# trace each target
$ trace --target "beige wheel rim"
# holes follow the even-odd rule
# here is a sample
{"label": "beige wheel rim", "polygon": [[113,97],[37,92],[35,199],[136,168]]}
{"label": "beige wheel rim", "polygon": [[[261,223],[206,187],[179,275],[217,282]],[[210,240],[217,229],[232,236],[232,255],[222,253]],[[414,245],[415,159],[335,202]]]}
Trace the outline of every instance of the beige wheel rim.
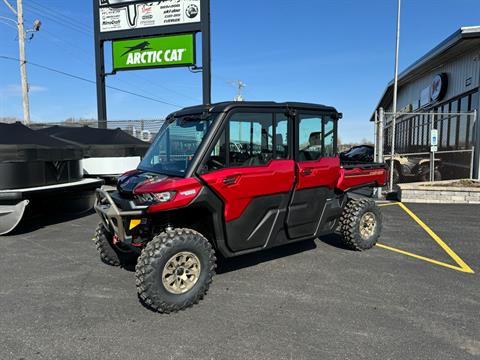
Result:
{"label": "beige wheel rim", "polygon": [[199,278],[201,270],[201,265],[197,256],[190,252],[180,252],[170,258],[165,265],[162,274],[162,281],[166,290],[174,294],[182,294],[187,292],[192,289],[197,282]]}
{"label": "beige wheel rim", "polygon": [[377,224],[376,219],[376,215],[371,212],[367,212],[361,217],[360,222],[360,234],[363,240],[368,240],[375,232]]}

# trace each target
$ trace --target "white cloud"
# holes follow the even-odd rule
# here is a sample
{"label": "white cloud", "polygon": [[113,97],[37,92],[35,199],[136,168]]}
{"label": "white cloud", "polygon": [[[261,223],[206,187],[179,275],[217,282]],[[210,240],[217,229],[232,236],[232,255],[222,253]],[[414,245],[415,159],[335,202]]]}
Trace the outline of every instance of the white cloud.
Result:
{"label": "white cloud", "polygon": [[[21,96],[22,92],[21,86],[16,84],[9,84],[0,89],[0,94],[6,97],[11,96],[15,97],[16,96]],[[31,93],[35,93],[44,92],[48,91],[48,88],[38,85],[30,85],[29,88],[29,92]]]}

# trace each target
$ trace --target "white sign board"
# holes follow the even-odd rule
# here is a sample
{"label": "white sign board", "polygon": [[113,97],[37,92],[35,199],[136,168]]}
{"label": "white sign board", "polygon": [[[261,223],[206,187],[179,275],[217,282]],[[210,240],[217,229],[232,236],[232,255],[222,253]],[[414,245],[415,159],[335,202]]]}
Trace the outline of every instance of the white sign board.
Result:
{"label": "white sign board", "polygon": [[420,107],[422,107],[428,105],[430,102],[430,87],[429,87],[427,88],[426,88],[421,91],[420,100]]}
{"label": "white sign board", "polygon": [[429,151],[433,152],[437,152],[438,150],[438,146],[431,146],[431,150]]}
{"label": "white sign board", "polygon": [[125,6],[117,7],[103,7],[99,8],[100,32],[108,32],[135,29],[192,23],[196,23],[201,21],[200,6],[200,0],[165,0],[140,4],[132,4],[128,5],[129,0],[100,0],[100,5],[104,5],[107,3],[111,5],[116,5],[125,3]]}
{"label": "white sign board", "polygon": [[438,146],[438,131],[437,129],[433,129],[431,130],[430,145],[433,146]]}

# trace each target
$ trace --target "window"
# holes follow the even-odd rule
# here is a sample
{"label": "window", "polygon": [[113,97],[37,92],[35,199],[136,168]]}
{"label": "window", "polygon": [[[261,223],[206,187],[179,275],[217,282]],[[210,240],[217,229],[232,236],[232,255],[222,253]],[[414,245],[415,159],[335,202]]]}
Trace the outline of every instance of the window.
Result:
{"label": "window", "polygon": [[323,119],[324,131],[324,151],[323,156],[328,157],[334,157],[335,155],[335,126],[334,119],[329,116],[325,116]]}
{"label": "window", "polygon": [[299,132],[298,137],[299,157],[299,161],[312,161],[317,160],[324,156],[334,156],[336,151],[335,146],[336,135],[335,126],[335,120],[329,116],[309,115],[305,114],[299,116]]}
{"label": "window", "polygon": [[449,106],[448,104],[444,104],[442,108],[442,114],[443,112],[442,120],[441,125],[442,123],[441,134],[441,147],[445,149],[448,145],[448,132],[449,120],[446,114],[449,112]]}
{"label": "window", "polygon": [[[470,119],[468,115],[462,115],[459,117],[458,138],[458,146],[462,149],[466,147],[468,141],[467,136],[467,131],[469,124],[468,124]],[[469,104],[469,96],[466,96],[460,99],[460,113],[464,113],[468,112]]]}
{"label": "window", "polygon": [[299,161],[307,161],[318,160],[322,155],[322,144],[323,140],[322,125],[322,118],[309,115],[300,115],[299,130]]}
{"label": "window", "polygon": [[[449,146],[452,147],[456,147],[456,143],[458,116],[453,116],[450,118],[449,141]],[[450,112],[453,113],[457,113],[458,111],[458,101],[456,100],[451,103],[451,107]]]}
{"label": "window", "polygon": [[287,117],[283,114],[277,113],[275,116],[276,125],[275,132],[275,141],[276,139],[275,148],[276,148],[275,159],[289,159],[288,135],[289,134],[288,129],[288,124],[289,122]]}
{"label": "window", "polygon": [[170,175],[183,176],[189,166],[205,136],[209,130],[213,119],[209,118],[205,119],[199,117],[190,116],[179,118],[172,121],[163,129],[150,148],[139,166],[139,169],[150,172],[160,173]]}
{"label": "window", "polygon": [[413,120],[413,132],[414,130],[413,137],[413,145],[418,145],[418,117],[414,117]]}
{"label": "window", "polygon": [[[471,94],[470,98],[469,111],[472,112],[476,109],[478,109],[479,103],[479,93],[478,91],[472,94]],[[474,121],[473,116],[469,116],[468,135],[468,144],[472,146],[473,140],[473,131]],[[478,116],[477,114],[477,118],[478,120]]]}
{"label": "window", "polygon": [[232,116],[229,123],[230,143],[229,150],[229,167],[253,166],[264,165],[273,159],[273,115],[270,113],[237,113]]}
{"label": "window", "polygon": [[[227,167],[236,167],[257,166],[266,165],[270,160],[290,159],[289,146],[289,119],[282,113],[243,113],[235,113],[230,119],[206,162],[202,171],[207,172],[218,170]],[[229,134],[229,139],[227,142],[227,134]]]}
{"label": "window", "polygon": [[477,91],[471,95],[471,102],[470,106],[469,111],[474,111],[475,109],[480,110],[479,107],[479,92]]}

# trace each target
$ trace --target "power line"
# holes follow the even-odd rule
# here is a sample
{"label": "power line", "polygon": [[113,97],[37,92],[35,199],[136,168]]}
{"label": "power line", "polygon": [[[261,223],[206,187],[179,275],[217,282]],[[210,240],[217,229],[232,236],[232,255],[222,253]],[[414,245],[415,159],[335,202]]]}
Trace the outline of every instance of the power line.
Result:
{"label": "power line", "polygon": [[53,11],[52,9],[39,5],[33,3],[29,3],[26,7],[28,10],[44,17],[71,30],[76,31],[84,35],[89,36],[93,35],[92,29],[84,25],[80,25],[77,19],[70,18],[67,16],[57,11]]}
{"label": "power line", "polygon": [[80,29],[93,35],[93,29],[92,24],[88,24],[84,22],[80,21],[79,17],[74,17],[70,16],[63,12],[55,9],[54,7],[49,5],[47,6],[38,2],[31,0],[29,0],[27,6],[37,11],[41,11],[43,15],[46,12],[48,16],[53,17],[58,21]]}
{"label": "power line", "polygon": [[[34,7],[29,6],[29,10],[38,14],[41,14],[59,25],[70,29],[78,32],[84,35],[93,35],[93,31],[88,27],[79,22],[78,19],[74,19],[65,15],[62,13],[53,9],[48,9],[37,3],[33,1],[30,1]],[[145,77],[138,74],[133,74],[133,76],[138,78],[150,85],[167,91],[192,100],[198,101],[199,99],[172,89],[163,85],[158,84]],[[58,21],[56,17],[64,17],[62,18],[69,19],[76,24],[76,28],[71,27],[70,23],[66,23]],[[62,39],[60,39],[52,34],[49,35],[54,38],[67,44],[69,43]],[[116,80],[124,83],[128,83],[125,79],[118,79]],[[139,89],[148,94],[148,91],[140,89],[138,85],[134,85]],[[53,15],[55,19],[48,15],[48,13]],[[77,48],[77,45],[71,46]],[[41,12],[38,8],[42,8]],[[43,12],[47,12],[47,15]]]}
{"label": "power line", "polygon": [[[63,75],[68,77],[86,82],[93,84],[96,84],[96,82],[92,80],[76,75],[68,73],[64,71],[56,69],[29,61],[25,61],[25,63],[52,72]],[[183,107],[182,106],[155,98],[143,95],[127,90],[112,86],[106,86],[107,88],[131,95],[148,100],[179,108]],[[21,60],[17,58],[1,55],[0,54],[0,58],[13,61],[21,62]]]}

